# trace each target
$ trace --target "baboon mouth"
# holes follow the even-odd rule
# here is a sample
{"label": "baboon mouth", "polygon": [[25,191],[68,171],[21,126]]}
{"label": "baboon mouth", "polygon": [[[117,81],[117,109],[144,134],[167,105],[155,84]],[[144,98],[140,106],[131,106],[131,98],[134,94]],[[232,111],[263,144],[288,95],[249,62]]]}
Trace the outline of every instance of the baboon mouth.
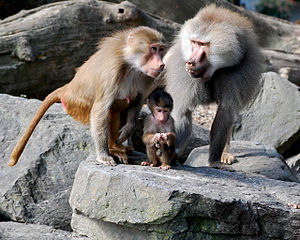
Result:
{"label": "baboon mouth", "polygon": [[163,71],[161,69],[157,69],[151,68],[150,70],[153,72],[159,73]]}
{"label": "baboon mouth", "polygon": [[205,75],[206,69],[204,68],[192,69],[188,69],[187,67],[186,71],[190,74],[191,77],[196,78],[200,78],[205,77]]}
{"label": "baboon mouth", "polygon": [[188,69],[187,71],[191,74],[194,74],[196,72],[193,70]]}
{"label": "baboon mouth", "polygon": [[151,69],[147,74],[148,75],[151,77],[155,77],[154,78],[158,76],[162,71],[160,70]]}

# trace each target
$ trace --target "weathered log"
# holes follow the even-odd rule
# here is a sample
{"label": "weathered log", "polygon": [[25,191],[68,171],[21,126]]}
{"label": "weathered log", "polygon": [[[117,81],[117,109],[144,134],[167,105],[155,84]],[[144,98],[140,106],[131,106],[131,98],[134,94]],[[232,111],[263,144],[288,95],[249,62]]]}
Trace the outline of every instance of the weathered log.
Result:
{"label": "weathered log", "polygon": [[287,79],[291,82],[295,84],[300,87],[300,54],[291,53],[283,51],[268,49],[264,49],[263,52],[265,59],[266,67],[266,71],[273,71],[278,73],[283,77]]}
{"label": "weathered log", "polygon": [[[240,13],[249,19],[253,23],[260,45],[264,47],[270,47],[290,51],[294,51],[298,50],[300,53],[300,39],[296,38],[300,36],[300,26],[284,20],[258,13],[253,11],[249,11],[245,9],[232,4],[225,0],[169,0],[160,1],[152,0],[129,0],[138,7],[142,9],[155,14],[179,23],[183,23],[184,21],[193,17],[200,9],[209,4],[215,3],[216,5],[231,9]],[[119,2],[122,0],[110,0],[110,2]]]}
{"label": "weathered log", "polygon": [[22,11],[15,15],[0,21],[0,92],[16,95],[24,94],[29,97],[42,98],[51,91],[63,85],[72,79],[75,72],[75,68],[80,66],[95,50],[99,39],[115,30],[142,25],[146,25],[155,28],[164,33],[168,41],[172,38],[175,31],[179,25],[155,16],[150,15],[140,10],[129,2],[124,2],[117,4],[93,0],[78,0],[74,1],[66,1],[49,4],[27,11]]}

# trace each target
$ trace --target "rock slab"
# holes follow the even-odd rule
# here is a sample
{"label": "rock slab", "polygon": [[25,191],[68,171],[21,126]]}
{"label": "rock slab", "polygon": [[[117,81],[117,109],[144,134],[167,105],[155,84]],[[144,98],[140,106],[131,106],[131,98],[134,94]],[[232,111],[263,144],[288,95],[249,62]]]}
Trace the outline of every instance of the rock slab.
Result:
{"label": "rock slab", "polygon": [[300,135],[300,94],[299,87],[291,83],[274,72],[263,73],[261,81],[262,87],[255,100],[247,109],[241,113],[241,119],[235,124],[233,138],[235,140],[243,140],[257,142],[274,147],[285,157],[288,157],[299,153]]}
{"label": "rock slab", "polygon": [[129,165],[120,165],[113,167],[100,165],[94,160],[95,156],[91,155],[87,160],[81,163],[76,174],[70,198],[70,204],[73,210],[71,226],[76,233],[85,235],[93,239],[215,239],[300,239],[300,210],[291,208],[288,203],[300,203],[300,184],[280,181],[238,173],[218,170],[206,167],[194,168],[185,166],[175,167],[166,172],[157,168]]}
{"label": "rock slab", "polygon": [[0,221],[3,219],[10,219],[14,221],[43,224],[52,226],[59,229],[70,230],[71,210],[68,201],[70,192],[73,182],[75,173],[80,162],[85,159],[93,148],[89,130],[87,127],[77,123],[62,110],[61,104],[54,104],[46,113],[36,128],[16,166],[10,168],[7,164],[13,148],[30,122],[41,103],[40,101],[14,97],[4,94],[0,94]]}
{"label": "rock slab", "polygon": [[[230,153],[234,154],[236,161],[232,164],[227,167],[235,171],[261,175],[271,179],[299,182],[296,170],[290,168],[288,164],[284,161],[282,157],[274,148],[265,146],[264,144],[257,143],[245,141],[231,141],[230,146]],[[199,167],[208,166],[208,159],[209,145],[197,148],[196,148],[191,152],[184,164],[185,165],[193,167]]]}

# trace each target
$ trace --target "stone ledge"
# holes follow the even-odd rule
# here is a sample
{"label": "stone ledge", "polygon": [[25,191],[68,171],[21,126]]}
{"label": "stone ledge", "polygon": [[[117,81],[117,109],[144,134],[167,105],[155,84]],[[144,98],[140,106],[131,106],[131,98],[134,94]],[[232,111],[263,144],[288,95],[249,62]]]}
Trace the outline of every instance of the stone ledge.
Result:
{"label": "stone ledge", "polygon": [[300,238],[300,210],[289,207],[287,203],[300,203],[300,184],[268,179],[247,174],[223,171],[205,167],[197,168],[182,166],[165,171],[155,168],[132,165],[119,165],[115,167],[110,167],[97,164],[94,160],[95,156],[91,155],[86,161],[81,163],[75,177],[70,199],[70,204],[73,210],[72,227],[75,232],[97,239],[122,239],[123,234],[131,234],[135,232],[133,239],[206,239],[216,236],[222,239],[295,239]]}

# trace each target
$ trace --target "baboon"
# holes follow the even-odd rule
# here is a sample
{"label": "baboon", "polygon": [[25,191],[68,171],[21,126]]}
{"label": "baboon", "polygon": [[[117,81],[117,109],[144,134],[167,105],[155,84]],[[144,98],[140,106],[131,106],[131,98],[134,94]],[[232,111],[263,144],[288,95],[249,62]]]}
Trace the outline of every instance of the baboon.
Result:
{"label": "baboon", "polygon": [[[157,77],[164,68],[164,64],[162,60],[164,48],[164,37],[157,31],[147,27],[138,27],[131,29],[117,32],[112,35],[101,40],[98,46],[98,51],[87,60],[77,71],[72,81],[50,93],[45,99],[22,137],[15,147],[12,153],[8,164],[13,167],[17,162],[27,142],[39,121],[50,106],[57,102],[61,102],[66,112],[76,120],[84,124],[90,124],[91,129],[91,133],[95,143],[97,158],[99,162],[109,165],[116,165],[114,159],[109,155],[108,148],[108,118],[110,108],[112,113],[125,110],[122,109],[111,108],[115,101],[127,101],[127,99],[131,99],[125,106],[127,113],[127,122],[121,129],[110,127],[121,133],[117,135],[119,142],[124,141],[130,134],[134,126],[135,118],[141,107],[144,99],[153,89],[153,78]],[[120,118],[115,118],[116,123],[119,127]],[[117,155],[126,163],[126,157]],[[117,139],[110,139],[113,142]],[[110,132],[111,136],[115,133]]]}
{"label": "baboon", "polygon": [[172,115],[175,121],[176,135],[177,140],[176,147],[176,151],[180,156],[192,131],[192,112],[198,104],[209,104],[215,102],[219,105],[211,128],[210,137],[209,162],[210,166],[218,168],[223,166],[223,164],[231,164],[235,159],[233,155],[228,152],[231,132],[233,123],[236,116],[239,112],[253,97],[258,89],[262,70],[261,55],[260,50],[256,42],[256,37],[254,33],[253,27],[249,20],[239,14],[227,9],[210,5],[200,10],[195,17],[185,22],[175,40],[173,45],[164,57],[165,67],[165,71],[162,77],[164,81],[166,91],[170,93],[174,101],[174,108]]}

